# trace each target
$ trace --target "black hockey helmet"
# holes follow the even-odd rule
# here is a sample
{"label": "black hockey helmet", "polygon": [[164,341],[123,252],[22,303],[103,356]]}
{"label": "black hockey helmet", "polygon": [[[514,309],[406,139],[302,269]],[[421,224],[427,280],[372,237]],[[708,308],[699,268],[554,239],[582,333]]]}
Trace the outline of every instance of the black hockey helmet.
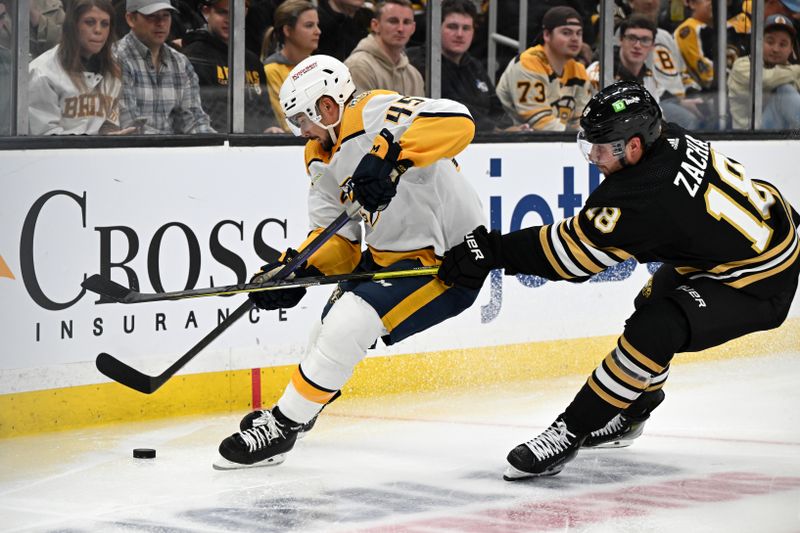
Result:
{"label": "black hockey helmet", "polygon": [[602,89],[594,95],[584,109],[579,123],[583,131],[581,137],[593,144],[610,143],[621,140],[625,142],[636,136],[641,137],[645,149],[649,148],[660,135],[662,114],[657,101],[643,86],[631,81],[618,81]]}

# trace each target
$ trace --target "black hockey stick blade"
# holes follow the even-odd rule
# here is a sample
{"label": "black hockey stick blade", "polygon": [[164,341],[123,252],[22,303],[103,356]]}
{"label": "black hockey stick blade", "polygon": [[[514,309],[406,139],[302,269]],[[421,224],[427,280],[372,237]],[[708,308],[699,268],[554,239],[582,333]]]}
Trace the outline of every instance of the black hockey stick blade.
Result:
{"label": "black hockey stick blade", "polygon": [[235,310],[185,354],[162,373],[156,376],[148,376],[107,353],[100,353],[96,359],[96,366],[102,374],[121,384],[145,394],[151,394],[157,390],[201,351],[252,308],[251,301],[247,300]]}
{"label": "black hockey stick blade", "polygon": [[103,352],[96,357],[96,368],[103,374],[113,380],[135,390],[145,394],[151,394],[163,383],[159,383],[158,377],[153,377],[146,375],[131,367],[107,353]]}
{"label": "black hockey stick blade", "polygon": [[129,299],[134,291],[109,279],[102,277],[98,273],[90,276],[81,283],[82,287],[92,292],[109,297],[118,302],[129,303]]}
{"label": "black hockey stick blade", "polygon": [[[148,376],[106,353],[100,353],[96,359],[96,366],[100,372],[117,382],[145,394],[151,394],[157,390],[207,346],[232,325],[253,308],[251,302],[248,298],[233,312],[179,359],[158,376]],[[304,262],[352,218],[358,214],[359,204],[354,202],[349,209],[343,212],[314,239],[291,261],[278,273],[278,277],[283,278],[287,276],[296,269]]]}
{"label": "black hockey stick blade", "polygon": [[293,279],[273,280],[262,283],[245,283],[233,285],[157,293],[143,293],[126,288],[110,280],[93,275],[84,282],[83,286],[92,291],[111,298],[121,303],[130,304],[214,296],[222,296],[283,289],[316,286],[334,284],[347,281],[379,281],[385,279],[437,275],[438,267],[432,267],[418,267],[404,270],[354,273],[328,276],[313,276]]}

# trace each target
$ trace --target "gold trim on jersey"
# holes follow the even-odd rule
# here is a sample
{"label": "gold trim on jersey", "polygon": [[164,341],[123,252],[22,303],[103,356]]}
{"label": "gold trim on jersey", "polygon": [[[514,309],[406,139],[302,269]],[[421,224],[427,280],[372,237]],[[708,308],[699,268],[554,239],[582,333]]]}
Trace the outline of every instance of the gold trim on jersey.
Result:
{"label": "gold trim on jersey", "polygon": [[[738,289],[780,273],[794,264],[800,254],[800,242],[792,217],[792,209],[779,192],[773,187],[763,182],[759,182],[759,185],[765,187],[780,204],[787,216],[789,229],[785,238],[778,244],[756,256],[718,265],[708,270],[703,270],[692,267],[677,267],[675,271],[682,275],[694,274],[692,278],[705,277],[723,282],[727,285]],[[740,272],[749,268],[758,270],[751,273],[743,274]],[[769,263],[778,259],[780,263],[773,265]],[[724,281],[734,277],[738,278],[731,281]]]}
{"label": "gold trim on jersey", "polygon": [[306,169],[307,172],[310,176],[310,166],[314,161],[318,161],[327,164],[330,162],[331,157],[331,153],[325,151],[320,142],[315,139],[310,139],[305,146],[304,154]]}
{"label": "gold trim on jersey", "polygon": [[440,279],[434,278],[433,280],[419,288],[404,299],[381,318],[383,324],[386,329],[390,333],[405,320],[445,292],[448,288]]}
{"label": "gold trim on jersey", "polygon": [[[336,233],[308,258],[308,264],[315,267],[324,275],[333,275],[351,273],[357,266],[361,258],[360,243],[349,241]],[[297,250],[301,251],[325,229],[317,228],[311,232]]]}
{"label": "gold trim on jersey", "polygon": [[633,255],[619,248],[613,247],[601,247],[592,242],[587,236],[581,227],[581,219],[579,215],[578,217],[575,217],[575,223],[573,224],[576,233],[582,242],[586,245],[590,247],[601,251],[612,256],[611,258],[620,263],[634,256]]}
{"label": "gold trim on jersey", "polygon": [[548,236],[550,225],[545,225],[540,228],[539,237],[541,245],[546,257],[550,264],[559,276],[560,276],[564,279],[573,279],[574,277],[566,272],[561,266],[559,261],[557,261],[552,249]]}
{"label": "gold trim on jersey", "polygon": [[343,107],[343,114],[337,140],[331,151],[331,157],[339,150],[344,142],[365,132],[365,128],[363,120],[363,112],[366,105],[372,98],[378,95],[397,94],[392,91],[382,90],[372,90],[360,94]]}
{"label": "gold trim on jersey", "polygon": [[560,223],[558,230],[559,234],[562,238],[574,258],[591,274],[595,274],[605,269],[605,266],[594,261],[572,238],[567,232],[566,228],[567,224],[565,223]]}
{"label": "gold trim on jersey", "polygon": [[433,248],[428,248],[406,251],[397,251],[379,250],[372,247],[368,246],[371,256],[375,263],[382,267],[387,267],[400,261],[405,260],[418,260],[424,266],[434,266],[440,264],[441,260],[436,257]]}

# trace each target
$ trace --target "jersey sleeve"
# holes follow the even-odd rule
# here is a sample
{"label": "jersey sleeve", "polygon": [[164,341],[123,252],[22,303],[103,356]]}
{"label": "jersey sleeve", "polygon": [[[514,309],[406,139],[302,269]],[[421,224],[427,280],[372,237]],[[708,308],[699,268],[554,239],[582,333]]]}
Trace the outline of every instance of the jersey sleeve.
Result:
{"label": "jersey sleeve", "polygon": [[398,98],[388,104],[376,102],[376,106],[367,105],[364,111],[364,122],[368,129],[375,129],[376,133],[386,127],[402,147],[398,159],[409,161],[414,167],[424,167],[432,164],[441,159],[451,159],[461,152],[473,139],[475,131],[475,125],[471,115],[464,105],[448,99],[431,99],[396,95]]}
{"label": "jersey sleeve", "polygon": [[508,275],[519,273],[536,275],[552,280],[584,281],[594,275],[631,257],[630,253],[607,243],[603,245],[594,242],[584,230],[584,226],[589,227],[591,222],[581,224],[582,217],[586,216],[585,211],[577,216],[552,224],[523,229],[503,236],[502,249],[502,261]]}
{"label": "jersey sleeve", "polygon": [[[327,241],[315,252],[308,259],[308,264],[315,267],[324,275],[328,276],[349,273],[353,272],[361,260],[361,252],[359,243],[348,240],[337,233]],[[325,229],[317,228],[310,232],[305,241],[298,247],[298,251],[302,251],[315,238]]]}

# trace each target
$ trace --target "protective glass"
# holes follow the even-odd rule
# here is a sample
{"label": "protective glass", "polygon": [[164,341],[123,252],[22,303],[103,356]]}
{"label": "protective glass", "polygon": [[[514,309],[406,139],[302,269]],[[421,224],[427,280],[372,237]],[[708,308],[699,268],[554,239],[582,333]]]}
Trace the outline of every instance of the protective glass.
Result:
{"label": "protective glass", "polygon": [[581,130],[577,136],[577,140],[579,148],[584,157],[587,161],[596,165],[606,166],[623,157],[625,152],[626,141],[622,139],[606,143],[591,143],[586,139],[585,132]]}

